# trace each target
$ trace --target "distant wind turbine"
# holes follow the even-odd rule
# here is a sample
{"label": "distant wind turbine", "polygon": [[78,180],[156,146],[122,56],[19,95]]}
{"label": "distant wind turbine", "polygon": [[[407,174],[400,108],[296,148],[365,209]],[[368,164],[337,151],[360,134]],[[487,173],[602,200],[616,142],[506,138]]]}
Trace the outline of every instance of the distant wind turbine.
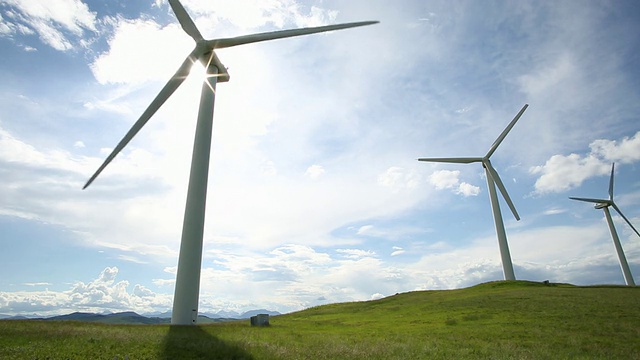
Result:
{"label": "distant wind turbine", "polygon": [[595,203],[594,209],[603,209],[606,217],[616,251],[619,259],[620,265],[625,281],[628,286],[635,286],[631,271],[627,261],[610,213],[609,208],[610,206],[614,208],[618,214],[622,217],[638,236],[640,236],[638,231],[625,216],[614,202],[613,199],[614,177],[614,171],[615,163],[613,163],[610,177],[609,188],[609,199],[599,199],[587,198],[569,197],[570,199],[575,200],[593,203]]}
{"label": "distant wind turbine", "polygon": [[512,212],[516,220],[521,220],[507,192],[505,187],[498,174],[490,162],[490,158],[527,108],[529,104],[525,104],[520,111],[508,125],[494,142],[487,153],[484,157],[444,158],[419,158],[418,161],[433,162],[456,163],[469,164],[467,163],[481,162],[485,171],[491,204],[500,251],[504,276],[504,280],[515,280],[515,276],[509,249],[505,230],[495,186],[497,186]]}
{"label": "distant wind turbine", "polygon": [[170,5],[184,31],[196,41],[195,47],[175,73],[103,163],[82,188],[87,188],[116,156],[130,141],[183,82],[189,74],[193,64],[198,60],[206,67],[207,75],[202,88],[190,173],[179,256],[171,323],[180,325],[195,324],[197,319],[206,198],[216,83],[229,81],[229,74],[213,50],[251,43],[310,34],[374,24],[379,22],[375,21],[358,22],[271,32],[228,38],[205,40],[184,8],[178,0],[169,0]]}

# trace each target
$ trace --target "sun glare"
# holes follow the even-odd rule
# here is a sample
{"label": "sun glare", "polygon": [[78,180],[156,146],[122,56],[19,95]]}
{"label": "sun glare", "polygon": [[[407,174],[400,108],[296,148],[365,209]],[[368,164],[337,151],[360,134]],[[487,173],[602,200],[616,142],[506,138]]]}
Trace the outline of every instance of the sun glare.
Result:
{"label": "sun glare", "polygon": [[191,78],[199,83],[205,80],[206,80],[207,75],[205,67],[204,67],[200,61],[196,61],[193,66],[190,72],[190,78]]}
{"label": "sun glare", "polygon": [[193,65],[192,69],[191,69],[188,81],[193,84],[197,84],[199,86],[210,77],[219,76],[217,75],[212,75],[208,74],[204,65],[200,61],[196,61]]}

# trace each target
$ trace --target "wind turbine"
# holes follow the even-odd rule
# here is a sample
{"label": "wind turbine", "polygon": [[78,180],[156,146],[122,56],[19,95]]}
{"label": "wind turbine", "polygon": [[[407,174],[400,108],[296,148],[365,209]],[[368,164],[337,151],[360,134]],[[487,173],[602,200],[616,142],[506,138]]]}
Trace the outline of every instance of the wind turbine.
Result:
{"label": "wind turbine", "polygon": [[82,188],[86,189],[129,142],[183,82],[189,74],[194,62],[199,61],[206,67],[207,76],[203,83],[194,143],[179,255],[171,323],[179,325],[195,324],[197,319],[204,225],[209,162],[216,83],[229,81],[229,74],[216,55],[215,50],[244,44],[317,33],[379,23],[375,21],[357,22],[315,27],[269,32],[236,37],[205,40],[179,0],[168,1],[184,31],[195,40],[195,48],[186,58],[178,69],[111,153]]}
{"label": "wind turbine", "polygon": [[419,158],[418,161],[433,162],[456,163],[468,164],[469,163],[480,162],[485,170],[492,210],[497,234],[505,280],[515,280],[515,276],[508,245],[506,234],[495,187],[497,186],[512,212],[516,220],[521,220],[497,172],[493,167],[490,161],[490,157],[495,151],[522,115],[529,105],[526,103],[516,116],[508,125],[494,142],[487,153],[484,157],[443,158]]}
{"label": "wind turbine", "polygon": [[587,198],[569,197],[570,199],[575,200],[593,203],[595,203],[594,209],[603,209],[612,237],[613,241],[619,260],[625,281],[628,286],[635,286],[635,284],[627,261],[609,210],[610,206],[614,208],[618,214],[622,217],[639,237],[640,233],[636,229],[620,210],[613,200],[614,172],[615,163],[613,163],[610,177],[609,188],[609,199],[599,199]]}

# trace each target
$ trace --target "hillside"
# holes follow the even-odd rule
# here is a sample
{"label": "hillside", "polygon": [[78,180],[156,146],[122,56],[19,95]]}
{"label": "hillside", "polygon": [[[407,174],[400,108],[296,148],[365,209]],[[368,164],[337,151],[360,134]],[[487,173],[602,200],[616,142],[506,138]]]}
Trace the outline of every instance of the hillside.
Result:
{"label": "hillside", "polygon": [[231,358],[258,359],[373,359],[465,359],[485,358],[500,359],[559,359],[586,358],[591,359],[640,358],[640,289],[620,286],[582,287],[567,285],[515,281],[489,283],[458,290],[409,292],[374,301],[325,305],[290,314],[272,317],[269,328],[251,328],[247,320],[191,327],[171,327],[167,325],[111,325],[73,322],[17,321],[0,321],[0,359],[43,358],[148,358],[224,359]]}

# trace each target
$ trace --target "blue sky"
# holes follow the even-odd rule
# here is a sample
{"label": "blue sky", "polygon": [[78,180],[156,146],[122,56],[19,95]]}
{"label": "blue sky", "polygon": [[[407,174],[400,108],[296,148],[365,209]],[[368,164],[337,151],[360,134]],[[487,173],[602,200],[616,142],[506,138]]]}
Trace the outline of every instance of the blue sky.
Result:
{"label": "blue sky", "polygon": [[[517,222],[501,202],[517,279],[592,284],[624,284],[603,212],[568,196],[606,197],[611,163],[616,162],[615,201],[635,226],[640,227],[640,75],[640,6],[637,2],[435,1],[311,1],[275,0],[215,1],[183,0],[205,38],[231,37],[250,33],[363,20],[380,20],[379,25],[218,50],[232,80],[217,86],[200,300],[200,312],[239,311],[261,308],[287,312],[327,303],[371,299],[412,290],[457,288],[503,278],[483,169],[480,165],[432,164],[415,161],[420,157],[483,156],[498,135],[526,102],[530,106],[492,158],[522,219]],[[167,311],[171,306],[187,181],[201,80],[194,73],[87,191],[82,186],[178,67],[194,44],[177,23],[166,1],[3,0],[0,4],[0,228],[0,314],[56,314],[74,311]],[[634,277],[640,282],[640,238],[616,215],[615,222]]]}

